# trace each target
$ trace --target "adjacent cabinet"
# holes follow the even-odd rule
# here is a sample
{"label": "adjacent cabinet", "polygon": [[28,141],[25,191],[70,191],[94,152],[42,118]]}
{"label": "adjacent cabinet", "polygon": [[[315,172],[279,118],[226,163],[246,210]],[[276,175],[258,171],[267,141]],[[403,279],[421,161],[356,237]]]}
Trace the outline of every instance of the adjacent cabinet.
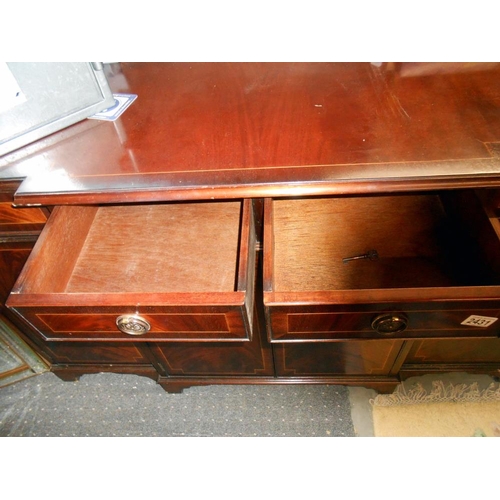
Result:
{"label": "adjacent cabinet", "polygon": [[126,64],[109,67],[108,76],[113,91],[139,96],[115,123],[86,120],[1,159],[0,254],[2,311],[19,327],[24,338],[60,378],[71,380],[83,374],[105,371],[136,374],[153,378],[168,391],[176,392],[195,384],[338,384],[363,386],[390,392],[402,379],[419,374],[459,371],[500,375],[500,108],[498,103],[499,65],[341,64]]}

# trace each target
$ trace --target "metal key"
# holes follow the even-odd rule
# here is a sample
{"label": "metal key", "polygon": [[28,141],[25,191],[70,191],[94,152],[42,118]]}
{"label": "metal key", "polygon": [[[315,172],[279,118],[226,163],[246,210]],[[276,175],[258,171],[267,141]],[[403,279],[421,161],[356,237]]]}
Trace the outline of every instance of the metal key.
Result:
{"label": "metal key", "polygon": [[378,259],[378,252],[375,250],[370,250],[364,254],[356,256],[345,258],[343,258],[343,263],[346,263],[353,260],[358,260],[365,259],[374,260]]}

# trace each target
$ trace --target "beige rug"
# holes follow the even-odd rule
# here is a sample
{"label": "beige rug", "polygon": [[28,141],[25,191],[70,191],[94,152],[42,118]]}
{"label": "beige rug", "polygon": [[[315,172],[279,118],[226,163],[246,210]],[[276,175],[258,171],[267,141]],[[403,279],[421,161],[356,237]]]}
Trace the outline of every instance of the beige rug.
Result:
{"label": "beige rug", "polygon": [[425,388],[423,384],[417,383],[410,386],[401,383],[391,395],[377,395],[371,402],[375,437],[500,437],[500,385],[492,382],[487,388],[480,388],[479,383],[457,384],[437,380],[432,382],[430,388]]}

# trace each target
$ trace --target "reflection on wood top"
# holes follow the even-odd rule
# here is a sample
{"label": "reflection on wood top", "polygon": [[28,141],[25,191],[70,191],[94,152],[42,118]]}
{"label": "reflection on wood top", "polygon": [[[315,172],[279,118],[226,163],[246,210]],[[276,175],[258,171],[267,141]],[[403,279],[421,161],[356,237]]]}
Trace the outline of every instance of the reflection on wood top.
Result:
{"label": "reflection on wood top", "polygon": [[17,194],[17,203],[63,203],[144,201],[373,192],[427,189],[433,187],[462,187],[500,185],[500,65],[495,63],[123,63],[109,67],[109,81],[114,92],[138,94],[138,98],[115,123],[86,120],[0,159],[0,178],[27,177]]}

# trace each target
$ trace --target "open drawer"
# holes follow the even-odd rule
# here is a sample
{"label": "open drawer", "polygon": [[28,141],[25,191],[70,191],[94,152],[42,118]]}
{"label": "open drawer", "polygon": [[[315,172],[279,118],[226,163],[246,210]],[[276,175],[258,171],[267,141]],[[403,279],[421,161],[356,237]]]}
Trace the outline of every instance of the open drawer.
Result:
{"label": "open drawer", "polygon": [[54,210],[8,299],[7,305],[38,330],[45,339],[56,341],[110,341],[239,341],[251,339],[255,270],[255,233],[251,201],[241,201],[112,206],[60,206]]}
{"label": "open drawer", "polygon": [[[264,262],[264,300],[270,342],[330,341],[352,339],[439,337],[496,337],[500,330],[500,246],[496,216],[490,213],[473,190],[436,193],[378,195],[297,199],[266,199],[265,206]],[[348,259],[368,254],[370,258]]]}

